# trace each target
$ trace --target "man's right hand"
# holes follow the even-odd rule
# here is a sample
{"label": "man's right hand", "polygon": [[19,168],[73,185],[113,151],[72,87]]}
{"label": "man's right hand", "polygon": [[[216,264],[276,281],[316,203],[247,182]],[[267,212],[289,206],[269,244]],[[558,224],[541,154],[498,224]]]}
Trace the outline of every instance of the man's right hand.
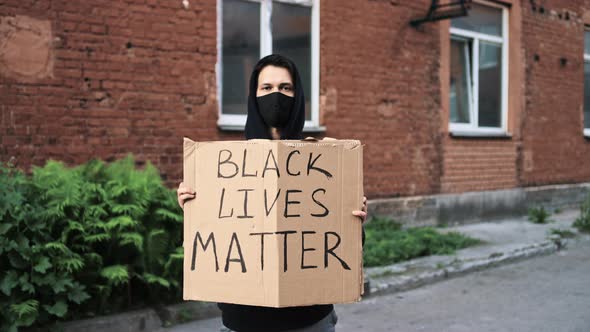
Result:
{"label": "man's right hand", "polygon": [[183,209],[186,201],[193,199],[196,197],[196,192],[191,188],[185,186],[183,182],[181,182],[177,190],[177,198],[179,206]]}

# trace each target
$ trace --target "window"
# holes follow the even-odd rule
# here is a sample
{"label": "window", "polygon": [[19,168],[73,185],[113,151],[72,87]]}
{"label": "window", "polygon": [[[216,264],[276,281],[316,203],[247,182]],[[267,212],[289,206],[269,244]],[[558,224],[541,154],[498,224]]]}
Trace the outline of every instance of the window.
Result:
{"label": "window", "polygon": [[319,128],[319,0],[218,0],[218,52],[219,56],[217,72],[220,107],[219,126],[228,129],[243,129],[246,119],[249,78],[255,64],[260,58],[273,53],[280,53],[290,58],[296,63],[301,77],[306,99],[306,128]]}
{"label": "window", "polygon": [[507,9],[498,5],[473,3],[467,16],[452,19],[450,32],[451,36],[450,57],[450,132],[471,132],[485,134],[506,134],[507,122],[507,99],[508,87],[507,70],[508,48]]}
{"label": "window", "polygon": [[583,116],[584,126],[584,135],[590,137],[590,30],[587,30],[583,33],[585,34],[584,55],[584,112]]}

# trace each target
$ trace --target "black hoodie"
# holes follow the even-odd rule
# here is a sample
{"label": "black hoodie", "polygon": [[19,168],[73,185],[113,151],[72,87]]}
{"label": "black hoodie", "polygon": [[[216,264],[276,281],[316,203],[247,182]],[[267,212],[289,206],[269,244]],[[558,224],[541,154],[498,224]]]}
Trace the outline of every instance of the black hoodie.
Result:
{"label": "black hoodie", "polygon": [[[281,139],[299,139],[303,138],[302,132],[305,122],[305,98],[300,77],[296,67],[290,60],[283,58],[284,61],[288,61],[292,67],[292,76],[294,91],[294,99],[293,108],[286,127],[280,129]],[[248,112],[245,130],[245,139],[272,139],[269,126],[267,126],[259,112],[256,96],[258,81],[259,70],[254,69],[249,81]],[[264,57],[261,61],[264,61]]]}
{"label": "black hoodie", "polygon": [[[319,305],[300,307],[275,308],[219,303],[218,305],[222,312],[223,323],[227,328],[239,332],[262,331],[276,332],[307,327],[316,323],[328,315],[333,309],[333,305]],[[295,65],[288,59],[281,57],[285,61],[289,62],[293,70],[291,71],[294,87],[294,101],[288,124],[285,128],[281,128],[281,139],[302,139],[302,131],[305,121],[305,99],[300,77]],[[254,69],[250,79],[248,103],[248,113],[245,130],[246,139],[272,139],[270,129],[265,123],[258,110],[256,98],[259,70]]]}

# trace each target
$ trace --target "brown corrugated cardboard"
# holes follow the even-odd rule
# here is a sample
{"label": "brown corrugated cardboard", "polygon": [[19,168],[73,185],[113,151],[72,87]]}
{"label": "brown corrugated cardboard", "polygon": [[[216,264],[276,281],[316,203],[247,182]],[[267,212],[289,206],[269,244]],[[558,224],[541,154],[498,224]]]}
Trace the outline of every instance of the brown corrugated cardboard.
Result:
{"label": "brown corrugated cardboard", "polygon": [[354,140],[294,141],[251,140],[247,141],[196,142],[184,138],[184,183],[197,191],[196,199],[186,202],[184,210],[184,299],[278,307],[351,302],[359,300],[363,289],[361,223],[351,212],[362,208],[363,186],[362,144]]}

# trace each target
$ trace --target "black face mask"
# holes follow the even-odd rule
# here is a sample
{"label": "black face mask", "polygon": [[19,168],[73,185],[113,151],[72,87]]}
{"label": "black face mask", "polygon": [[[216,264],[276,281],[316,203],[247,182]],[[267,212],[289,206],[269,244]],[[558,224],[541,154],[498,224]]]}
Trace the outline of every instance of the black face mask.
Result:
{"label": "black face mask", "polygon": [[286,95],[280,92],[276,92],[263,96],[257,97],[257,101],[259,112],[266,124],[271,127],[282,128],[287,125],[293,106],[294,98]]}

